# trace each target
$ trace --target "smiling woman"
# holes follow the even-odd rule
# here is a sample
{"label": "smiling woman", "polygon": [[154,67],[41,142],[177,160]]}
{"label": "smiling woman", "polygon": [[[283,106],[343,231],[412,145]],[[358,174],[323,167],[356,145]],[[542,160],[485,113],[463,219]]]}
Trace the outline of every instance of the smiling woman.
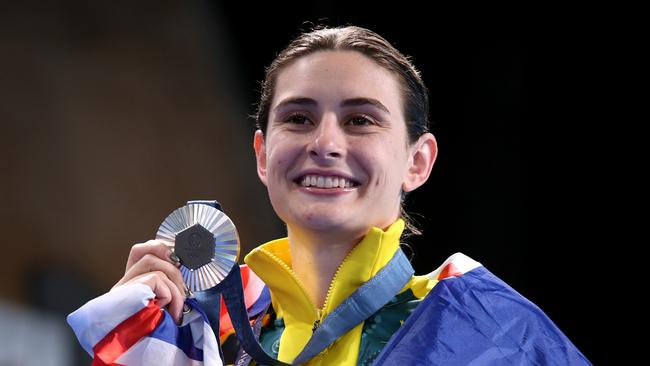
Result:
{"label": "smiling woman", "polygon": [[[241,365],[251,363],[330,365],[406,364],[410,365],[521,364],[590,364],[542,311],[470,258],[457,253],[429,275],[415,276],[399,245],[406,223],[401,213],[402,197],[427,182],[437,155],[437,142],[428,129],[428,94],[419,74],[408,59],[375,32],[351,26],[333,29],[321,28],[301,35],[284,50],[268,68],[257,115],[258,130],[253,134],[258,176],[267,189],[274,210],[287,227],[287,237],[261,244],[244,258],[251,270],[244,283],[261,283],[254,297],[267,292],[270,297],[270,309],[248,313],[257,328],[257,339],[269,358],[251,353],[250,343],[239,346],[229,327],[222,325],[220,333],[226,363]],[[129,287],[155,298],[154,308],[164,307],[182,327],[195,312],[182,316],[183,302],[190,307],[197,305],[189,299],[185,301],[181,276],[164,243],[153,241],[133,247],[124,276],[108,295],[127,296]],[[195,350],[183,350],[185,356],[214,365],[222,363],[212,348],[204,347],[200,358]],[[151,321],[132,320],[144,328],[142,336],[161,328],[159,317]],[[79,314],[92,314],[92,302]],[[174,339],[183,338],[179,330]],[[175,329],[170,320],[165,325]]]}
{"label": "smiling woman", "polygon": [[303,280],[315,304],[321,306],[334,273],[343,259],[372,227],[386,229],[398,219],[402,193],[415,189],[426,181],[432,168],[436,151],[435,138],[426,132],[413,144],[408,142],[400,84],[395,75],[359,52],[342,50],[316,52],[302,57],[287,66],[277,75],[266,132],[256,131],[254,143],[260,180],[267,186],[270,199],[277,214],[287,225],[295,273]]}

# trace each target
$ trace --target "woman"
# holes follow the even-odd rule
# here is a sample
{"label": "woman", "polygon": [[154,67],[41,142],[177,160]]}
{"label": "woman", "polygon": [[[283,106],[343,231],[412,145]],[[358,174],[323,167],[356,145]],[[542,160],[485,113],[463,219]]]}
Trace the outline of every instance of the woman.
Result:
{"label": "woman", "polygon": [[[292,360],[301,349],[311,333],[313,323],[321,320],[346,297],[383,267],[398,248],[403,222],[399,221],[402,196],[423,184],[429,176],[437,153],[436,141],[428,129],[428,104],[426,90],[417,71],[407,59],[382,38],[364,29],[350,27],[342,29],[325,29],[306,34],[294,41],[268,68],[257,117],[258,127],[254,141],[259,178],[267,187],[274,210],[287,225],[288,239],[267,244],[249,254],[246,261],[274,292],[274,284],[287,289],[286,282],[295,282],[295,289],[285,296],[275,296],[281,318],[286,319],[279,351],[280,360]],[[356,363],[363,325],[359,324],[321,358],[327,364]],[[407,287],[416,289],[421,298],[432,284],[425,278],[413,278]],[[284,258],[293,271],[282,271],[285,267],[268,259],[287,251],[291,254]],[[292,314],[283,303],[298,304],[301,309],[316,309],[310,313]],[[361,349],[372,348],[371,355],[379,348],[363,344]],[[413,308],[405,299],[404,307]]]}
{"label": "woman", "polygon": [[[258,339],[268,353],[284,362],[294,362],[321,323],[349,296],[378,275],[400,253],[399,244],[405,226],[411,226],[402,214],[403,195],[426,183],[437,155],[436,139],[429,131],[427,91],[418,72],[408,59],[378,35],[366,29],[351,26],[332,29],[318,29],[299,36],[276,58],[267,70],[257,116],[258,129],[253,137],[259,178],[267,188],[274,210],[287,226],[287,237],[264,244],[246,256],[245,261],[270,289],[272,308]],[[407,363],[435,364],[438,357],[443,357],[446,364],[465,363],[489,364],[505,360],[502,348],[486,346],[455,359],[462,349],[430,351],[454,335],[437,330],[413,332],[392,337],[417,307],[420,320],[437,305],[417,306],[442,278],[452,275],[458,277],[480,265],[461,255],[453,258],[431,276],[412,276],[408,271],[405,283],[375,312],[341,335],[322,352],[309,360],[308,364],[339,365],[372,364],[389,341],[391,350]],[[177,265],[170,257],[170,248],[160,242],[151,241],[132,247],[124,276],[112,291],[142,283],[154,293],[158,306],[166,308],[177,323],[181,321],[184,300],[183,283]],[[419,334],[420,341],[400,341]],[[581,360],[570,346],[571,360]],[[385,351],[384,362],[396,362],[391,357]],[[499,348],[500,357],[487,355]],[[238,364],[245,362],[240,353]]]}

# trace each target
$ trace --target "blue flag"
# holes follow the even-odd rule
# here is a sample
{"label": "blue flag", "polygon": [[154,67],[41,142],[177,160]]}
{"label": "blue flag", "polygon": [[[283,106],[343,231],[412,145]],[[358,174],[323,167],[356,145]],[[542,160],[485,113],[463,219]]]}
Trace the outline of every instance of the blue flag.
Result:
{"label": "blue flag", "polygon": [[444,270],[449,276],[440,281],[394,335],[375,361],[374,365],[592,365],[587,359],[540,309],[478,263],[478,266],[464,273],[448,267]]}

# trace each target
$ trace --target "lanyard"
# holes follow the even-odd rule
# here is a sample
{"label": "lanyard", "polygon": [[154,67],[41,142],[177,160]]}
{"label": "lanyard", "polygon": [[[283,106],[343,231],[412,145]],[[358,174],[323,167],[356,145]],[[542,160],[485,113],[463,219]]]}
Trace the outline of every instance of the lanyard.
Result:
{"label": "lanyard", "polygon": [[[314,331],[312,336],[298,356],[289,364],[277,360],[266,353],[259,343],[250,324],[245,304],[240,268],[236,263],[224,280],[212,289],[195,293],[196,299],[206,313],[211,326],[217,336],[219,332],[219,311],[220,299],[222,295],[241,347],[248,354],[259,363],[270,365],[298,365],[306,362],[324,350],[337,339],[372,315],[392,299],[408,282],[414,272],[410,263],[399,247],[391,260],[372,278],[361,286],[333,310]],[[211,203],[216,201],[202,201]]]}

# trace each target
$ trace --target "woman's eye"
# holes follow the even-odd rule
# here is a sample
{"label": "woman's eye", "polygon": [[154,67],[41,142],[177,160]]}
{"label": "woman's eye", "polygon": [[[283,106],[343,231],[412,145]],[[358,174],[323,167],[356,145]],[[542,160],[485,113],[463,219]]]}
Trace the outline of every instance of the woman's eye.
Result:
{"label": "woman's eye", "polygon": [[364,126],[373,124],[373,121],[369,118],[365,116],[356,116],[352,118],[351,118],[348,123],[353,126]]}
{"label": "woman's eye", "polygon": [[307,116],[304,115],[299,113],[295,113],[286,117],[284,121],[289,123],[296,124],[306,124],[310,122]]}

